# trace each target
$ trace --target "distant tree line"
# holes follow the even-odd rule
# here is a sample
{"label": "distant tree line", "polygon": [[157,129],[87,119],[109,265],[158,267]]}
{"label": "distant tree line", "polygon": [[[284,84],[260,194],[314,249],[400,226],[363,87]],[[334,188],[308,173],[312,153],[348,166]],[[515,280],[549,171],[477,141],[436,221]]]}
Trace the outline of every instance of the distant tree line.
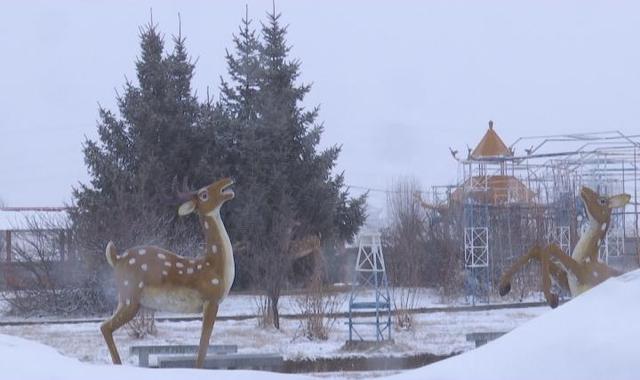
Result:
{"label": "distant tree line", "polygon": [[164,38],[153,22],[140,29],[140,54],[136,61],[137,81],[128,80],[117,98],[118,110],[99,108],[98,139],[84,142],[84,155],[91,181],[74,189],[75,208],[72,215],[75,236],[87,267],[85,287],[105,289],[96,307],[110,308],[114,297],[109,292],[110,272],[104,258],[104,248],[110,239],[121,249],[140,244],[159,244],[185,255],[200,254],[201,230],[192,218],[177,218],[177,205],[170,201],[172,184],[185,182],[194,190],[224,176],[234,177],[236,198],[222,209],[222,216],[234,244],[237,271],[235,287],[265,291],[277,320],[277,302],[293,263],[288,251],[292,241],[307,235],[319,235],[326,250],[352,238],[364,221],[366,196],[350,197],[342,173],[333,173],[340,149],[337,145],[321,151],[318,146],[323,130],[318,108],[305,108],[303,102],[312,86],[300,82],[301,60],[290,58],[290,47],[286,42],[287,28],[281,25],[280,14],[273,11],[256,31],[247,16],[242,20],[238,32],[233,38],[233,49],[226,52],[227,78],[221,80],[217,99],[208,94],[201,101],[191,88],[196,66],[187,52],[185,36],[172,36],[173,49],[167,52]]}

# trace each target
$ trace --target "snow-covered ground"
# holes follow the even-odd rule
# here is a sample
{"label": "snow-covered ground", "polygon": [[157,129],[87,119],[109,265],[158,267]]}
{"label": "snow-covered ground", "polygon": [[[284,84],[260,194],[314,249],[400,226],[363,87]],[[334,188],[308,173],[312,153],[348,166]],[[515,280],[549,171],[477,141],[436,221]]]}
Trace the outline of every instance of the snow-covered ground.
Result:
{"label": "snow-covered ground", "polygon": [[[236,294],[232,292],[219,309],[219,316],[255,316],[258,309],[258,299],[257,295]],[[413,308],[439,308],[461,306],[470,306],[469,301],[464,296],[452,299],[445,299],[436,289],[428,288],[417,288]],[[283,295],[279,302],[279,310],[281,315],[296,314],[302,313],[297,301],[301,296],[292,295]],[[24,321],[25,317],[9,315],[10,308],[5,299],[8,295],[0,295],[0,322]],[[500,303],[508,303],[521,301],[526,302],[540,302],[544,301],[542,293],[533,293],[525,299],[521,300],[506,297],[491,300],[493,304]],[[348,312],[349,294],[347,289],[343,292],[334,294],[338,302],[334,312]],[[185,315],[160,312],[155,315],[159,317],[200,317],[200,314]],[[43,321],[54,319],[59,320],[64,318],[45,317],[31,317],[26,320],[34,322]],[[373,299],[373,292],[363,292],[361,296]],[[95,316],[86,319],[97,319]],[[77,320],[83,318],[67,318]],[[401,292],[402,288],[395,291]]]}
{"label": "snow-covered ground", "polygon": [[[639,371],[637,367],[637,343],[640,339],[640,327],[637,323],[640,307],[640,269],[617,278],[612,279],[552,311],[539,308],[528,318],[539,315],[501,338],[482,347],[420,369],[405,371],[389,378],[395,380],[424,379],[476,379],[480,380],[521,379],[637,379]],[[86,335],[97,335],[96,324],[67,326],[43,326],[21,327],[16,330],[6,327],[0,331],[0,369],[15,379],[87,379],[96,380],[120,378],[152,379],[156,380],[183,378],[198,379],[211,378],[210,371],[190,370],[152,370],[133,367],[86,363],[62,355],[54,349],[32,340],[45,341],[72,357],[74,352],[83,351],[85,361],[104,363],[107,351],[99,346],[102,342]],[[517,318],[526,319],[517,313],[528,313],[532,310],[503,310],[479,313],[441,313],[421,316],[415,333],[408,333],[413,341],[437,339],[439,335],[463,335],[472,322],[472,330],[515,327]],[[243,322],[217,325],[217,340],[221,343],[230,342],[237,343],[254,341],[265,348],[271,348],[269,339],[286,341],[287,331],[292,328],[288,321],[283,332],[262,332]],[[245,371],[222,371],[216,376],[228,379],[286,379],[307,378],[303,376]],[[162,333],[158,339],[181,338],[181,342],[195,339],[199,325],[189,322],[160,325],[162,331],[170,327],[182,332]],[[121,333],[118,337],[121,348],[127,345],[126,338]],[[308,352],[317,352],[318,345],[309,342]],[[6,334],[20,335],[32,339],[28,340]],[[54,339],[56,328],[63,328]],[[445,342],[441,340],[436,346],[444,346]],[[90,350],[98,351],[94,357]],[[78,348],[69,347],[75,344]]]}
{"label": "snow-covered ground", "polygon": [[[382,355],[406,355],[424,353],[442,355],[473,349],[473,343],[466,341],[465,334],[472,332],[497,331],[508,331],[550,309],[546,307],[521,309],[511,309],[471,312],[444,312],[414,315],[415,325],[413,329],[404,331],[392,330],[395,345],[379,349],[376,353]],[[310,358],[325,358],[363,354],[346,351],[342,348],[349,334],[345,318],[335,320],[328,341],[310,341],[302,336],[301,320],[282,318],[280,330],[257,328],[257,320],[253,318],[241,320],[219,320],[215,324],[212,344],[238,344],[240,352],[277,352],[287,359]],[[14,335],[37,341],[53,347],[64,355],[89,363],[110,364],[110,357],[99,330],[99,323],[91,320],[85,323],[39,324],[12,326],[0,326],[0,334]],[[133,365],[137,363],[137,358],[129,355],[128,347],[135,345],[160,344],[198,344],[201,325],[199,321],[183,322],[157,322],[158,332],[155,336],[148,336],[141,340],[130,337],[124,327],[115,333],[115,338],[124,362]],[[221,306],[219,316],[251,316],[256,314],[258,297],[251,295],[231,295]],[[467,306],[464,298],[447,302],[433,289],[419,289],[415,307]],[[282,296],[280,304],[281,314],[296,314],[301,312],[297,295]],[[348,311],[348,293],[336,295],[340,301],[334,312]],[[372,338],[373,329],[359,328],[359,333]],[[18,317],[0,316],[0,321],[23,320]],[[50,318],[29,318],[32,323]]]}
{"label": "snow-covered ground", "polygon": [[[508,331],[541,314],[550,310],[546,307],[538,308],[490,310],[492,311],[436,313],[415,315],[415,327],[409,331],[391,331],[396,344],[382,349],[378,353],[392,355],[404,355],[418,353],[446,354],[472,349],[474,344],[466,341],[465,334],[473,332],[498,331]],[[320,342],[309,340],[301,336],[300,321],[295,319],[281,319],[281,330],[257,328],[256,319],[240,320],[216,321],[212,340],[213,344],[238,344],[240,352],[278,352],[288,359],[343,356],[351,354],[342,348],[348,336],[348,328],[345,324],[346,319],[338,319],[335,323],[328,340]],[[42,324],[22,326],[0,326],[0,334],[14,335],[41,342],[57,349],[65,355],[93,363],[110,363],[110,357],[99,330],[99,323],[81,323],[77,324]],[[158,335],[146,337],[142,340],[131,338],[124,327],[116,332],[115,339],[124,360],[130,363],[136,363],[136,359],[129,356],[128,347],[133,345],[150,344],[198,344],[201,324],[198,320],[188,322],[158,322]],[[368,329],[360,329],[364,334]]]}

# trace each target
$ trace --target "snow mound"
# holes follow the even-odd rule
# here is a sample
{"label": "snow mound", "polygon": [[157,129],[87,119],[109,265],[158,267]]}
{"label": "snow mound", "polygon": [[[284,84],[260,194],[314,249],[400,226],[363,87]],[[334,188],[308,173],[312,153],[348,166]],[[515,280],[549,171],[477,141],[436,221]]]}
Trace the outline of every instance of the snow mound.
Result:
{"label": "snow mound", "polygon": [[[0,334],[0,368],[3,378],[15,380],[104,380],[125,379],[148,380],[173,380],[177,379],[202,380],[212,380],[212,371],[192,369],[166,369],[160,370],[127,366],[102,365],[88,364],[61,355],[51,347],[21,338]],[[274,380],[283,380],[301,379],[306,377],[265,372],[232,370],[234,371],[218,371],[214,377],[227,380],[253,380],[257,379]]]}
{"label": "snow mound", "polygon": [[640,339],[640,269],[611,279],[552,311],[532,320],[491,343],[461,355],[418,369],[406,372],[391,378],[395,380],[414,379],[429,380],[465,379],[484,380],[517,379],[521,380],[558,379],[567,380],[636,379],[640,379],[640,367],[638,363],[638,343]]}

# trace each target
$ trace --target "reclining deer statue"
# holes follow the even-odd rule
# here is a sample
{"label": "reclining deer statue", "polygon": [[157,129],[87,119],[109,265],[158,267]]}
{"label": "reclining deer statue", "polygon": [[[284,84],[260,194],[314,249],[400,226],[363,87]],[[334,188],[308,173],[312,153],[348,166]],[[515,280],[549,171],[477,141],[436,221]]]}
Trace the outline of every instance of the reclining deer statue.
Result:
{"label": "reclining deer statue", "polygon": [[581,190],[581,197],[584,202],[589,221],[588,227],[575,246],[571,256],[566,255],[557,245],[551,244],[544,247],[535,246],[525,255],[519,258],[503,275],[500,281],[499,288],[500,295],[504,296],[510,291],[512,276],[532,259],[538,259],[542,268],[542,287],[545,298],[553,309],[558,306],[558,295],[551,292],[551,275],[555,278],[556,282],[562,287],[570,290],[571,296],[575,297],[608,279],[621,273],[599,261],[599,249],[609,227],[612,209],[624,207],[630,200],[630,196],[626,194],[621,194],[609,197],[603,196],[584,186]]}
{"label": "reclining deer statue", "polygon": [[204,256],[195,259],[183,257],[169,251],[153,246],[141,246],[128,249],[119,256],[113,243],[109,242],[106,249],[106,259],[113,268],[118,292],[118,306],[113,316],[101,325],[101,330],[109,349],[114,364],[122,364],[113,339],[113,332],[131,320],[136,314],[141,305],[152,309],[177,312],[194,312],[203,311],[203,320],[196,367],[201,368],[204,363],[219,305],[228,294],[234,279],[235,271],[232,247],[220,215],[220,208],[225,202],[234,198],[234,192],[229,188],[234,182],[227,177],[196,191],[177,194],[182,203],[177,212],[182,216],[195,212],[199,215],[206,241]]}

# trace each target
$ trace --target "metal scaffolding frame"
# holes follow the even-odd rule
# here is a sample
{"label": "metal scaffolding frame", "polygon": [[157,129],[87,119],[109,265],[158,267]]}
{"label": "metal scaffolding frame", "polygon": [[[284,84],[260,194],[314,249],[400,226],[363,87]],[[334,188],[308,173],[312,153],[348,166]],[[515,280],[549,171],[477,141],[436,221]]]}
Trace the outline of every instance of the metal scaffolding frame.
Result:
{"label": "metal scaffolding frame", "polygon": [[[625,192],[631,195],[632,201],[622,210],[615,210],[607,237],[601,248],[601,258],[611,265],[619,267],[637,266],[640,252],[638,193],[640,150],[640,135],[627,135],[619,131],[522,137],[508,146],[510,154],[492,157],[473,157],[470,150],[467,158],[459,160],[459,177],[457,186],[433,187],[432,204],[442,206],[460,205],[459,220],[463,229],[453,229],[464,233],[460,238],[466,276],[465,287],[473,303],[488,301],[503,269],[528,250],[533,244],[556,243],[565,253],[570,254],[587,219],[579,194],[581,186],[589,186],[601,194],[612,195]],[[538,282],[535,266],[521,276],[520,281]],[[505,187],[496,191],[496,185]]]}

